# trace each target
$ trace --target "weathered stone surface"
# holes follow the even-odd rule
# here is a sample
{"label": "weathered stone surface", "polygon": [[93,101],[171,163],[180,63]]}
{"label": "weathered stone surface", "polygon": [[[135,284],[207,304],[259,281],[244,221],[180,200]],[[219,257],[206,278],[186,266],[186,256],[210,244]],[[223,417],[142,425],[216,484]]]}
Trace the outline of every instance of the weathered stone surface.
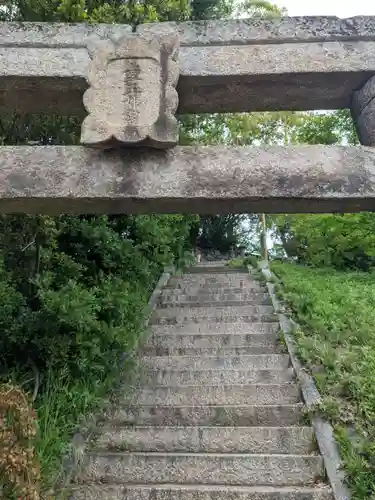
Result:
{"label": "weathered stone surface", "polygon": [[209,265],[192,268],[188,268],[190,272],[185,273],[179,278],[183,280],[188,279],[196,280],[203,279],[209,281],[219,280],[226,279],[233,279],[237,277],[241,277],[250,281],[254,282],[257,280],[252,280],[249,275],[247,270],[237,269],[228,269],[228,267],[221,267],[221,272],[211,272],[212,269],[216,269]]}
{"label": "weathered stone surface", "polygon": [[210,300],[206,298],[210,294],[204,294],[207,296],[203,296],[200,301],[198,296],[194,296],[196,300],[181,300],[180,297],[173,298],[170,300],[162,300],[160,304],[159,303],[159,308],[167,308],[175,306],[188,307],[186,306],[197,307],[217,306],[220,307],[229,306],[234,307],[248,305],[265,305],[269,304],[268,298],[263,300],[257,298],[245,300],[238,300],[234,299],[220,300],[218,299]]}
{"label": "weathered stone surface", "polygon": [[0,69],[2,77],[0,77],[0,110],[9,112],[30,113],[44,112],[57,113],[61,115],[83,115],[84,111],[82,96],[87,87],[86,79],[90,60],[86,45],[93,41],[115,39],[132,32],[132,27],[128,25],[100,24],[36,23],[14,23],[0,23]]}
{"label": "weathered stone surface", "polygon": [[251,384],[282,383],[294,380],[294,373],[292,369],[278,370],[248,370],[244,369],[240,370],[187,370],[145,370],[141,376],[141,381],[146,385],[171,386],[208,385]]}
{"label": "weathered stone surface", "polygon": [[361,114],[361,115],[355,118],[355,123],[358,136],[361,144],[368,146],[375,147],[375,100],[372,100],[366,107]]}
{"label": "weathered stone surface", "polygon": [[181,48],[181,77],[178,87],[180,98],[179,112],[227,112],[326,109],[336,109],[349,107],[352,93],[375,71],[375,62],[371,61],[375,48],[375,42],[341,42],[313,43],[309,42],[277,44],[212,46]]}
{"label": "weathered stone surface", "polygon": [[237,273],[229,275],[223,274],[214,276],[208,275],[185,275],[181,277],[172,277],[167,285],[166,289],[172,288],[174,292],[179,292],[188,287],[196,289],[196,293],[212,293],[219,292],[228,293],[229,291],[240,292],[246,292],[263,291],[267,289],[258,281],[251,279],[248,274],[241,274]]}
{"label": "weathered stone surface", "polygon": [[143,357],[142,362],[146,367],[156,369],[156,368],[163,369],[171,368],[172,369],[241,369],[284,369],[288,367],[290,361],[288,355],[278,354],[265,354],[263,355],[256,355],[228,356],[206,356],[197,358],[194,356],[167,356]]}
{"label": "weathered stone surface", "polygon": [[2,147],[0,153],[0,212],[50,213],[159,213],[184,212],[217,213],[222,212],[239,213],[316,212],[373,210],[375,206],[375,152],[372,148],[358,147],[312,146],[255,148],[195,147],[177,147],[168,151],[147,151],[103,152],[81,147]]}
{"label": "weathered stone surface", "polygon": [[172,483],[179,484],[203,484],[253,485],[296,486],[313,484],[324,476],[322,458],[314,455],[274,455],[224,454],[206,454],[148,453],[106,453],[91,455],[85,475],[87,480],[102,482],[121,482],[129,484],[141,484],[147,482],[158,484]]}
{"label": "weathered stone surface", "polygon": [[307,454],[314,450],[313,432],[311,427],[147,427],[107,428],[98,430],[100,435],[95,445],[97,449],[116,451],[141,451],[209,453],[230,453],[293,454]]}
{"label": "weathered stone surface", "polygon": [[177,31],[183,46],[195,45],[197,46],[235,44],[259,44],[276,43],[319,42],[356,40],[373,40],[375,36],[374,18],[370,16],[359,16],[346,19],[330,16],[316,16],[312,17],[287,17],[271,19],[260,19],[256,18],[242,19],[230,19],[218,21],[199,21],[178,23],[172,22],[143,24],[137,27],[137,32],[141,34],[162,34]]}
{"label": "weathered stone surface", "polygon": [[234,317],[238,319],[252,315],[262,314],[267,315],[272,314],[274,310],[272,305],[250,305],[230,306],[224,305],[226,306],[188,307],[183,307],[179,306],[164,308],[158,308],[155,312],[155,317],[170,318],[179,317],[186,318],[186,322],[193,320],[195,322],[201,320],[206,322],[208,318],[215,317],[222,317],[223,319],[227,317]]}
{"label": "weathered stone surface", "polygon": [[173,425],[186,426],[290,426],[300,424],[303,414],[303,403],[288,405],[254,405],[238,406],[222,405],[200,406],[195,405],[179,406],[147,405],[124,408],[119,407],[108,411],[107,416],[112,422],[122,425],[136,424],[140,425],[163,426]]}
{"label": "weathered stone surface", "polygon": [[355,116],[359,116],[364,110],[367,106],[375,97],[375,76],[373,76],[367,80],[361,88],[356,90],[353,94],[352,99],[352,109]]}
{"label": "weathered stone surface", "polygon": [[244,287],[244,281],[230,284],[225,282],[221,282],[202,285],[198,283],[189,282],[191,283],[178,282],[172,277],[165,288],[166,293],[174,293],[189,296],[197,295],[202,296],[224,294],[224,295],[231,294],[242,294],[243,298],[249,297],[255,292],[263,293],[267,290],[265,286],[258,282],[250,282],[246,283],[246,287]]}
{"label": "weathered stone surface", "polygon": [[[284,109],[325,109],[349,106],[352,92],[357,89],[375,72],[374,51],[374,17],[343,19],[321,17],[272,20],[213,21],[202,23],[181,23],[176,26],[169,23],[142,26],[137,30],[144,35],[151,34],[157,30],[159,34],[179,33],[181,39],[181,75],[178,87],[181,112],[254,111]],[[0,71],[3,76],[0,80],[0,111],[69,113],[83,115],[82,95],[87,88],[86,76],[90,60],[86,45],[92,37],[117,40],[132,29],[128,26],[118,25],[69,25],[65,27],[38,23],[3,23],[0,27]]]}
{"label": "weathered stone surface", "polygon": [[104,485],[87,485],[84,487],[74,489],[72,500],[230,500],[333,500],[332,493],[328,487],[321,486],[301,488],[295,487],[290,488],[286,487],[267,487],[263,486],[253,487],[210,486],[204,485],[197,486],[181,485],[153,485],[133,486],[131,485],[126,487],[113,485],[112,486]]}
{"label": "weathered stone surface", "polygon": [[178,96],[175,88],[179,74],[179,70],[177,61],[179,44],[177,35],[172,33],[163,37],[143,37],[133,33],[115,41],[108,40],[90,44],[90,53],[92,60],[88,70],[88,81],[91,87],[84,93],[84,104],[89,114],[84,120],[82,125],[81,142],[87,146],[99,147],[105,149],[122,146],[146,145],[162,149],[175,145],[178,141],[178,129],[177,120],[174,115],[178,104]]}
{"label": "weathered stone surface", "polygon": [[257,347],[270,346],[276,348],[278,341],[278,336],[274,333],[232,334],[231,335],[219,334],[194,335],[173,333],[168,334],[163,333],[158,335],[151,335],[147,341],[145,347],[165,348],[174,349],[184,349],[188,348],[199,349],[211,348],[250,347],[248,348]]}
{"label": "weathered stone surface", "polygon": [[148,356],[177,356],[175,355],[184,356],[234,356],[247,355],[264,354],[281,353],[285,352],[284,346],[276,345],[265,344],[265,345],[240,346],[214,347],[166,347],[150,346],[150,345],[143,347],[141,353]]}
{"label": "weathered stone surface", "polygon": [[287,404],[293,404],[301,401],[301,396],[298,386],[294,383],[281,384],[237,385],[230,384],[226,386],[222,385],[216,386],[208,385],[204,386],[200,386],[145,388],[141,389],[133,398],[132,403],[142,405],[150,405],[181,406],[190,404],[199,406],[210,405],[232,405],[243,406],[249,404],[268,404],[272,405],[284,403]]}
{"label": "weathered stone surface", "polygon": [[191,295],[174,292],[163,292],[163,293],[160,299],[159,308],[175,306],[190,306],[194,307],[221,306],[238,306],[247,304],[250,305],[265,305],[270,303],[270,299],[266,293],[249,292],[245,293],[215,293],[199,292],[194,295]]}
{"label": "weathered stone surface", "polygon": [[11,48],[23,47],[48,48],[57,48],[61,47],[70,48],[86,48],[87,44],[96,40],[117,39],[122,37],[127,34],[132,32],[132,26],[124,24],[86,23],[60,23],[56,22],[52,23],[42,22],[0,22],[0,46]]}
{"label": "weathered stone surface", "polygon": [[241,323],[237,322],[231,323],[214,323],[203,322],[199,323],[192,323],[181,325],[150,325],[151,331],[157,334],[172,334],[174,333],[179,334],[200,335],[216,333],[221,335],[263,333],[271,333],[279,331],[279,324],[274,322],[264,323],[255,322],[251,323]]}
{"label": "weathered stone surface", "polygon": [[226,315],[220,315],[213,313],[210,315],[200,317],[196,316],[186,316],[182,315],[173,317],[169,317],[161,315],[155,315],[153,314],[150,320],[150,325],[183,325],[196,324],[202,321],[213,323],[219,323],[222,325],[227,322],[231,322],[237,324],[242,323],[265,322],[276,322],[277,318],[273,312],[269,313],[252,313],[250,312],[240,317],[228,314]]}
{"label": "weathered stone surface", "polygon": [[245,322],[278,321],[272,306],[262,305],[259,306],[249,305],[244,306],[214,307],[195,307],[188,308],[176,307],[157,309],[153,314],[150,321],[150,325],[157,324],[177,324],[208,322],[237,322],[235,323]]}
{"label": "weathered stone surface", "polygon": [[189,286],[194,286],[199,285],[199,292],[204,293],[231,293],[231,292],[235,293],[255,291],[259,291],[266,292],[266,287],[258,281],[251,280],[247,277],[234,275],[227,278],[225,276],[212,280],[202,277],[192,278],[182,278],[172,277],[171,279],[165,288],[167,292],[171,289],[176,292],[179,292],[180,290]]}
{"label": "weathered stone surface", "polygon": [[[230,43],[238,44],[279,43],[306,41],[318,42],[358,40],[366,41],[373,40],[375,35],[374,16],[358,16],[346,19],[330,16],[315,16],[313,17],[287,17],[271,19],[260,19],[256,18],[214,21],[170,22],[144,24],[137,27],[137,34],[162,36],[176,31],[180,39],[182,46],[197,45],[224,45]],[[132,31],[132,26],[121,24],[58,23],[22,22],[2,22],[0,26],[0,44],[8,47],[29,46],[63,46],[67,47],[82,46],[94,38],[107,39],[118,39]]]}
{"label": "weathered stone surface", "polygon": [[361,143],[366,146],[375,146],[375,76],[374,76],[368,80],[363,87],[354,93],[351,105],[352,114],[356,127],[358,136]]}
{"label": "weathered stone surface", "polygon": [[[213,274],[217,275],[224,274],[228,275],[233,274],[238,274],[242,270],[235,268],[230,268],[229,266],[225,266],[223,262],[221,263],[215,263],[207,262],[207,263],[189,267],[186,268],[185,271],[186,274]],[[246,271],[246,267],[244,267],[243,270]]]}

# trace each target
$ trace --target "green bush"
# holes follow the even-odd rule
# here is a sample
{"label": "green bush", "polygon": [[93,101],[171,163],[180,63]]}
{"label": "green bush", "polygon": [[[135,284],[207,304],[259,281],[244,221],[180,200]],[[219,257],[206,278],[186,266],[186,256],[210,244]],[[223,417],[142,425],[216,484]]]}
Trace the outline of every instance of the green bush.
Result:
{"label": "green bush", "polygon": [[48,369],[67,368],[74,378],[88,372],[95,377],[98,373],[116,369],[116,360],[121,360],[121,354],[132,350],[141,331],[148,297],[164,266],[172,263],[181,258],[188,247],[189,227],[194,218],[178,216],[146,216],[129,218],[83,217],[62,217],[54,221],[54,239],[34,248],[34,259],[39,259],[37,275],[30,273],[30,266],[17,270],[0,268],[0,297],[2,301],[0,312],[0,323],[3,333],[0,343],[1,351],[8,369],[20,365],[35,364],[41,374]]}
{"label": "green bush", "polygon": [[331,266],[337,269],[359,269],[368,272],[375,264],[375,214],[366,212],[355,214],[329,215],[310,215],[302,214],[298,215],[278,216],[274,218],[276,223],[276,233],[281,237],[286,251],[289,257],[297,257],[299,261],[316,267],[325,266]]}

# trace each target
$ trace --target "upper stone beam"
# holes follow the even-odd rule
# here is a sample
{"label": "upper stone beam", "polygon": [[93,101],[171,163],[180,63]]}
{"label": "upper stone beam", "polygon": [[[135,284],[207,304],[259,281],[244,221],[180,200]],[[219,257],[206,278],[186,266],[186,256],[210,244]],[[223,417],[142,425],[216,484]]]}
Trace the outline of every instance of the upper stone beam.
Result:
{"label": "upper stone beam", "polygon": [[[180,76],[177,88],[179,96],[179,111],[183,113],[228,112],[277,110],[336,109],[350,106],[352,93],[360,88],[375,72],[375,17],[363,17],[343,19],[331,17],[285,18],[277,20],[237,20],[200,22],[148,24],[139,26],[137,32],[144,35],[178,33],[180,40]],[[76,25],[33,23],[1,23],[0,30],[0,111],[36,112],[40,111],[84,115],[82,96],[89,86],[86,80],[90,59],[87,48],[88,41],[112,38],[117,39],[131,32],[131,27],[124,25]]]}
{"label": "upper stone beam", "polygon": [[363,147],[309,146],[255,148],[195,147],[179,147],[166,151],[150,150],[104,151],[78,146],[0,147],[0,213],[18,212],[51,214],[70,213],[250,213],[354,212],[362,210],[375,211],[375,149]]}

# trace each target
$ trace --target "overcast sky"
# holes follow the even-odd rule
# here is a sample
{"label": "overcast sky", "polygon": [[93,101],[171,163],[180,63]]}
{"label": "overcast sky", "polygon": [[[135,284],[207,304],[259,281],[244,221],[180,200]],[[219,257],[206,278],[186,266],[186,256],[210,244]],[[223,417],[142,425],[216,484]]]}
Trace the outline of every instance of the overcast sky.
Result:
{"label": "overcast sky", "polygon": [[287,7],[289,16],[330,15],[341,17],[350,17],[360,15],[375,15],[375,0],[273,0],[273,2],[280,6]]}

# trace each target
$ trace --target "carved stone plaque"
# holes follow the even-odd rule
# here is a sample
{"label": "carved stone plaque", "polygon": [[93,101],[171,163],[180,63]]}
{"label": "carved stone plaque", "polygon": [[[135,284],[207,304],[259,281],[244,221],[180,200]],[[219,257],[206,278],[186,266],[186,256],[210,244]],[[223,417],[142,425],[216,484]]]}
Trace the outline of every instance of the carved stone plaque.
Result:
{"label": "carved stone plaque", "polygon": [[174,115],[178,105],[178,95],[175,88],[179,76],[178,57],[179,42],[177,34],[171,34],[150,38],[145,38],[135,33],[119,39],[96,43],[88,47],[92,59],[88,74],[89,89],[84,93],[84,104],[89,114],[83,121],[81,133],[81,141],[83,145],[107,149],[124,146],[149,146],[162,149],[174,146],[178,141],[178,124]]}

